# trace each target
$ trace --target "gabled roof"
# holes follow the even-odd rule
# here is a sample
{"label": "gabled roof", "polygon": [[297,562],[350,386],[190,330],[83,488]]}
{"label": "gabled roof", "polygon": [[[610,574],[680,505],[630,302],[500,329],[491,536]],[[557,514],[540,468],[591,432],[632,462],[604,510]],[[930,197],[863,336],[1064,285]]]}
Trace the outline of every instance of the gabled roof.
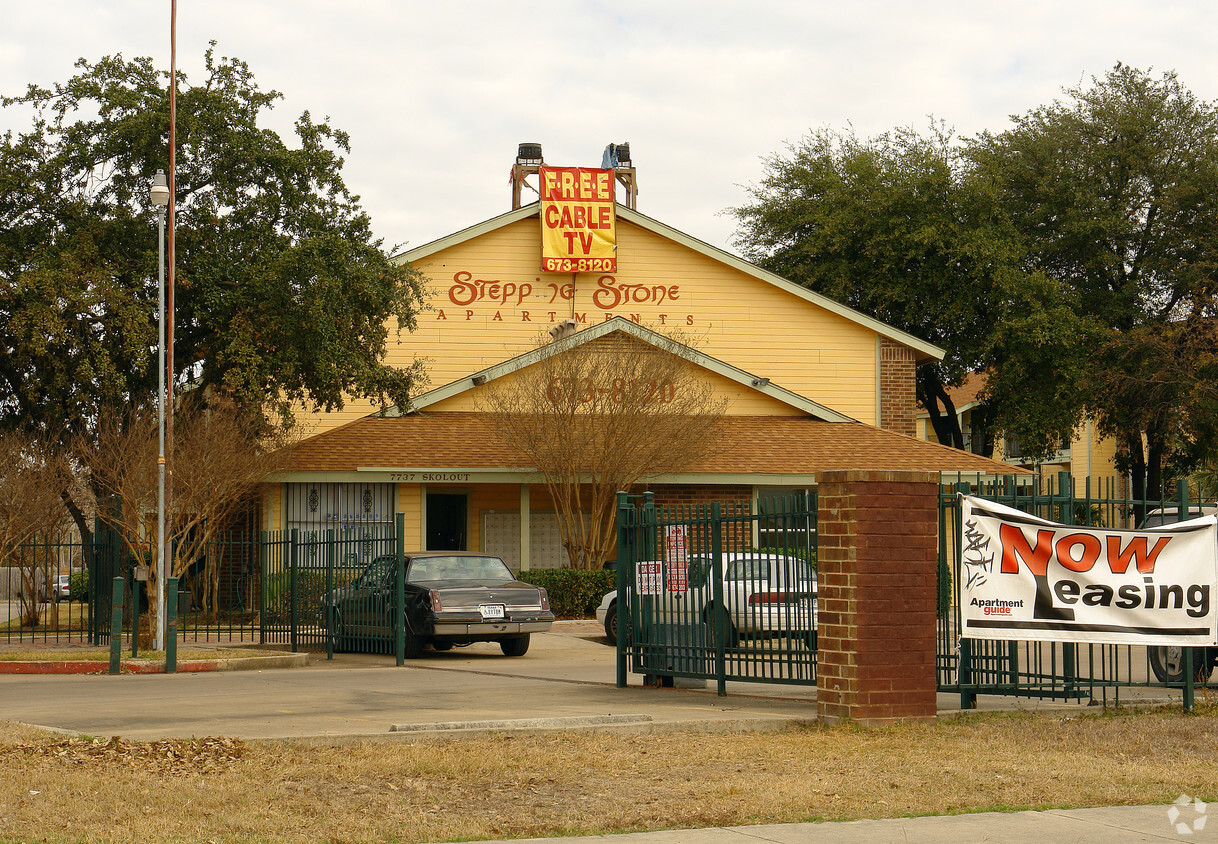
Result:
{"label": "gabled roof", "polygon": [[[737,270],[874,331],[878,334],[914,350],[918,360],[941,360],[946,354],[943,349],[820,294],[808,290],[775,274],[626,207],[620,205],[615,208],[617,217],[686,247],[711,259],[730,266]],[[498,229],[539,214],[540,202],[535,202],[394,256],[391,260],[413,264],[431,255]]]}
{"label": "gabled roof", "polygon": [[[1019,469],[974,454],[863,424],[835,424],[808,417],[743,416],[722,418],[717,431],[714,453],[686,467],[679,476],[653,479],[666,482],[761,482],[765,478],[804,478],[810,482],[827,470],[907,470],[993,474],[1021,473]],[[372,472],[393,480],[397,473],[416,472],[446,481],[445,472],[494,473],[506,481],[518,481],[537,472],[527,459],[498,436],[492,419],[477,412],[441,412],[388,418],[368,416],[306,440],[294,447],[289,467],[278,480],[372,480]]]}
{"label": "gabled roof", "polygon": [[[541,361],[549,355],[558,354],[616,332],[627,334],[642,342],[664,349],[676,345],[680,346],[682,355],[695,365],[778,400],[817,419],[828,422],[856,422],[849,417],[761,378],[683,344],[679,344],[659,333],[619,316],[583,329],[567,337],[542,346],[422,394],[412,401],[409,412],[418,411]],[[382,417],[402,416],[405,411],[395,406],[382,411]]]}

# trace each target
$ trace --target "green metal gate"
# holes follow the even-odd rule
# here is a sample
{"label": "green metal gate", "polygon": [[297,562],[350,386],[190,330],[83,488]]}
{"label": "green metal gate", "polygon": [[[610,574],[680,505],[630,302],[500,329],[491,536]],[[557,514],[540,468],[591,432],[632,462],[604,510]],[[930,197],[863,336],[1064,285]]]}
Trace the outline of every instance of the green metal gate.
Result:
{"label": "green metal gate", "polygon": [[617,685],[625,687],[628,668],[652,682],[670,684],[675,677],[716,680],[721,695],[728,680],[785,684],[816,685],[816,497],[806,493],[767,499],[754,509],[752,502],[716,503],[657,508],[650,492],[638,497],[618,494],[618,611],[625,623],[619,623]]}
{"label": "green metal gate", "polygon": [[1197,512],[1198,502],[1189,500],[1186,483],[1179,482],[1174,498],[1130,497],[1116,479],[1084,480],[1081,493],[1068,473],[1059,473],[1042,493],[1014,475],[981,484],[964,482],[941,484],[939,498],[939,531],[937,633],[937,690],[959,694],[961,708],[972,708],[981,694],[1119,704],[1121,688],[1158,686],[1183,689],[1185,708],[1191,708],[1194,684],[1207,682],[1218,652],[1204,648],[1184,648],[1184,666],[1177,679],[1159,679],[1151,659],[1167,649],[1141,646],[1024,641],[991,641],[960,637],[959,579],[961,568],[961,521],[960,495],[964,493],[993,501],[1060,523],[1097,527],[1135,528],[1156,515],[1164,521],[1182,520]]}

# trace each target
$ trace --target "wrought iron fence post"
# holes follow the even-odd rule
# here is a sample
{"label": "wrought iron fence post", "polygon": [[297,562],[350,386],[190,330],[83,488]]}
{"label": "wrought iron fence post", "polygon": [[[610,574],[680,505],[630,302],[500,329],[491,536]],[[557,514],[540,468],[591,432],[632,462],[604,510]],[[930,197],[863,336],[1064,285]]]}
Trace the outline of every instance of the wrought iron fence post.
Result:
{"label": "wrought iron fence post", "polygon": [[627,568],[634,566],[634,556],[632,552],[630,523],[633,510],[628,500],[628,493],[618,491],[616,495],[617,501],[617,560],[615,570],[617,597],[616,611],[617,615],[616,659],[616,687],[623,688],[627,686],[628,677],[627,664],[628,645],[627,638],[630,634],[630,624],[631,614]]}
{"label": "wrought iron fence post", "polygon": [[324,558],[326,562],[326,581],[325,592],[327,605],[325,609],[325,628],[327,640],[327,660],[333,660],[335,639],[337,632],[335,626],[336,622],[337,608],[334,596],[334,570],[337,554],[335,545],[336,539],[336,531],[332,528],[328,528],[325,533]]}
{"label": "wrought iron fence post", "polygon": [[1183,712],[1191,712],[1194,707],[1195,680],[1194,673],[1194,651],[1192,647],[1184,647],[1182,651],[1184,676],[1183,697]]}
{"label": "wrought iron fence post", "polygon": [[[1194,648],[1190,646],[1182,647],[1184,677],[1183,696],[1183,710],[1190,713],[1194,707],[1195,682],[1194,669]],[[1178,479],[1176,493],[1177,515],[1177,521],[1186,521],[1189,517],[1189,504],[1188,485],[1186,479]],[[1205,649],[1199,649],[1203,660],[1205,659]]]}
{"label": "wrought iron fence post", "polygon": [[297,527],[290,530],[289,547],[289,621],[291,649],[293,653],[298,651],[297,596],[298,531]]}
{"label": "wrought iron fence post", "polygon": [[975,692],[965,690],[972,682],[972,640],[960,636],[961,622],[961,609],[958,603],[960,570],[961,564],[962,509],[959,496],[970,494],[972,488],[970,482],[958,482],[953,486],[955,506],[952,519],[954,547],[952,570],[954,574],[953,584],[955,612],[952,619],[955,623],[958,647],[957,683],[960,690],[960,709],[972,709],[976,707],[977,696]]}
{"label": "wrought iron fence post", "polygon": [[726,644],[728,619],[724,604],[723,585],[724,568],[722,526],[722,503],[717,501],[711,504],[710,534],[713,578],[711,586],[712,600],[714,607],[712,628],[715,662],[715,676],[718,696],[726,696]]}
{"label": "wrought iron fence post", "polygon": [[138,644],[140,621],[140,603],[136,577],[136,565],[129,566],[131,601],[131,656],[134,660],[138,655]]}
{"label": "wrought iron fence post", "polygon": [[1073,517],[1073,492],[1070,472],[1060,471],[1058,475],[1058,492],[1062,502],[1059,506],[1058,522],[1065,525],[1072,525],[1076,522]]}
{"label": "wrought iron fence post", "polygon": [[259,644],[265,644],[269,613],[269,589],[268,582],[270,555],[267,551],[269,538],[267,530],[261,530],[259,534],[258,551],[258,568],[260,575]]}
{"label": "wrought iron fence post", "polygon": [[396,662],[397,666],[403,666],[405,662],[405,626],[406,622],[404,607],[405,596],[404,527],[404,513],[397,513],[395,517],[395,598],[393,607]]}
{"label": "wrought iron fence post", "polygon": [[109,674],[120,674],[122,644],[121,639],[124,604],[125,583],[123,576],[115,576],[112,582],[110,654]]}
{"label": "wrought iron fence post", "polygon": [[165,610],[166,610],[164,647],[165,651],[165,673],[176,673],[178,619],[178,577],[168,577],[166,581]]}

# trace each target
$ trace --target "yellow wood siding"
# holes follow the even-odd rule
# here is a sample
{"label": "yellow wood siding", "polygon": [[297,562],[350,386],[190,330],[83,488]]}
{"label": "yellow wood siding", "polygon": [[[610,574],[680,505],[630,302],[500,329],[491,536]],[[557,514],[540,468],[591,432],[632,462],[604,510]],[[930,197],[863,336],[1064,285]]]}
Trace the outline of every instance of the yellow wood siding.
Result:
{"label": "yellow wood siding", "polygon": [[424,549],[424,543],[422,533],[422,523],[423,505],[420,485],[403,483],[397,485],[397,504],[398,512],[404,513],[404,547],[407,551]]}
{"label": "yellow wood siding", "polygon": [[[618,315],[659,331],[679,330],[701,351],[850,416],[875,424],[876,334],[871,330],[630,223],[619,223],[619,270],[609,282],[603,274],[551,275],[539,273],[538,220],[528,218],[428,257],[416,266],[432,280],[431,310],[420,315],[418,330],[390,349],[389,362],[405,366],[415,355],[427,359],[431,386],[440,386],[535,347],[557,321],[573,317],[584,327]],[[563,286],[574,282],[574,296],[563,300]],[[620,303],[624,295],[650,301]]]}
{"label": "yellow wood siding", "polygon": [[[784,402],[711,371],[701,369],[700,378],[711,383],[716,397],[727,399],[726,415],[757,416],[792,416],[807,415],[803,411]],[[457,395],[428,406],[427,412],[479,411],[479,388],[472,388]],[[502,381],[510,383],[511,378],[517,377],[514,373],[503,377]]]}
{"label": "yellow wood siding", "polygon": [[[563,319],[575,318],[582,328],[619,315],[665,334],[676,329],[697,350],[860,421],[877,424],[877,332],[644,228],[619,219],[617,274],[541,274],[539,221],[534,217],[508,224],[421,259],[415,266],[428,278],[428,309],[419,315],[417,331],[388,336],[386,362],[406,367],[416,359],[424,360],[431,390],[534,348],[549,339],[548,330]],[[319,415],[300,412],[313,423],[310,434],[320,433],[381,409],[369,402],[350,400],[342,411]],[[733,386],[731,413],[787,413],[776,402]],[[467,398],[445,405],[445,410],[469,407]]]}

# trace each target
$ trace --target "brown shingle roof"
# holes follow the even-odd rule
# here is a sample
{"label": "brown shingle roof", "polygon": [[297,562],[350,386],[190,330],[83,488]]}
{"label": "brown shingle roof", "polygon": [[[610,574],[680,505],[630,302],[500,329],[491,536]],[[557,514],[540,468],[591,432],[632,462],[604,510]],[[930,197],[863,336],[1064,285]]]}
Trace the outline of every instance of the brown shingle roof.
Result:
{"label": "brown shingle roof", "polygon": [[[909,470],[1007,474],[1020,470],[986,458],[859,423],[832,423],[804,417],[733,417],[723,418],[713,455],[687,468],[690,473],[756,474],[811,474],[833,470]],[[296,447],[288,472],[354,471],[359,468],[392,468],[531,469],[529,462],[496,435],[489,417],[468,411],[384,418],[369,416],[306,440]]]}

